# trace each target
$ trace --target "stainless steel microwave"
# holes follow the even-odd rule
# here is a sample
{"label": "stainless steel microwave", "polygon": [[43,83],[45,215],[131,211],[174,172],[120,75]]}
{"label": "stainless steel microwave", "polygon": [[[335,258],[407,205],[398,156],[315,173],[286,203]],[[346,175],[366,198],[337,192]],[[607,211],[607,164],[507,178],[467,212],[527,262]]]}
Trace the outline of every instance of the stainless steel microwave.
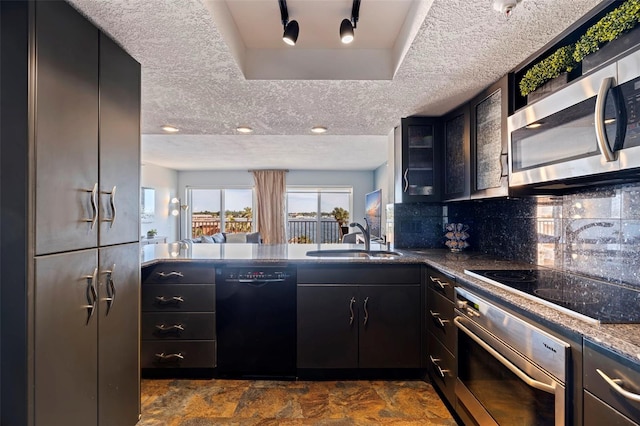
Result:
{"label": "stainless steel microwave", "polygon": [[640,180],[640,50],[571,83],[564,88],[518,111],[508,118],[509,146],[509,187],[517,187],[526,185],[552,189],[594,182]]}

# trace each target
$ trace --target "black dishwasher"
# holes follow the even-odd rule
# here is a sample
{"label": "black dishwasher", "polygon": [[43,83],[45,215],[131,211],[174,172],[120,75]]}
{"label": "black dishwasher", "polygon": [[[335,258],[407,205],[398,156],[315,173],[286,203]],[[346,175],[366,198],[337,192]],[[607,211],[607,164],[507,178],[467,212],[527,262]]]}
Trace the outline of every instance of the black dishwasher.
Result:
{"label": "black dishwasher", "polygon": [[216,314],[218,347],[217,352],[217,373],[219,377],[236,378],[296,378],[296,269],[291,267],[272,266],[226,267],[216,270]]}

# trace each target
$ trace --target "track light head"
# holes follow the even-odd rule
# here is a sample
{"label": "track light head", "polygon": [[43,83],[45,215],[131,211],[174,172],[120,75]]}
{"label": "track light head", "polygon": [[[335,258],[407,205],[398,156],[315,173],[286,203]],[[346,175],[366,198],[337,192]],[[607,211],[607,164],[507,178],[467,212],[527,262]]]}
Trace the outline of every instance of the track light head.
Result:
{"label": "track light head", "polygon": [[292,20],[287,23],[284,28],[283,41],[289,45],[294,46],[296,43],[299,33],[299,26],[297,20]]}
{"label": "track light head", "polygon": [[343,19],[340,26],[340,36],[342,43],[347,44],[351,43],[354,38],[354,29],[352,24],[349,19]]}

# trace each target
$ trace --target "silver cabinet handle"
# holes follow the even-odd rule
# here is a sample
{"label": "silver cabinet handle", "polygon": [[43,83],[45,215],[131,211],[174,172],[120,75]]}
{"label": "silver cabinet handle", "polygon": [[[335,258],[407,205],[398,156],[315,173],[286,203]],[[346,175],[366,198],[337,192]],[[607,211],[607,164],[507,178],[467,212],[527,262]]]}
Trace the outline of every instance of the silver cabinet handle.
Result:
{"label": "silver cabinet handle", "polygon": [[104,270],[103,272],[106,276],[106,287],[107,295],[104,299],[107,305],[106,315],[108,315],[113,306],[115,302],[116,296],[116,288],[115,283],[113,277],[115,270],[117,264],[113,264],[110,270]]}
{"label": "silver cabinet handle", "polygon": [[440,313],[434,312],[430,310],[430,314],[438,323],[442,328],[445,328],[446,323],[447,323],[451,322],[448,320],[444,320],[440,318]]}
{"label": "silver cabinet handle", "polygon": [[174,332],[178,334],[186,329],[185,328],[182,324],[175,324],[170,326],[166,326],[163,324],[159,324],[155,326],[156,330],[160,333],[167,333]]}
{"label": "silver cabinet handle", "polygon": [[104,219],[101,221],[105,222],[109,222],[110,224],[110,228],[113,227],[114,223],[115,223],[117,210],[116,209],[115,200],[116,190],[116,186],[114,186],[111,191],[102,191],[102,194],[108,194],[109,196],[109,201],[112,214],[110,219]]}
{"label": "silver cabinet handle", "polygon": [[622,387],[623,383],[624,383],[622,379],[612,379],[602,371],[600,369],[596,369],[596,371],[605,381],[612,389],[622,396],[632,401],[636,402],[640,402],[640,395],[626,390]]}
{"label": "silver cabinet handle", "polygon": [[432,282],[436,283],[440,288],[440,289],[444,290],[447,286],[450,286],[450,283],[446,282],[442,282],[438,277],[429,276]]}
{"label": "silver cabinet handle", "polygon": [[455,317],[454,322],[458,328],[466,334],[486,351],[524,382],[531,387],[551,394],[555,393],[556,382],[554,382],[550,385],[533,379],[490,346],[474,333],[461,323],[460,317]]}
{"label": "silver cabinet handle", "polygon": [[183,273],[175,271],[169,273],[161,272],[156,273],[162,278],[166,278],[174,276],[179,277],[184,277]]}
{"label": "silver cabinet handle", "polygon": [[156,353],[155,356],[160,361],[176,361],[183,360],[185,356],[181,354],[183,353],[174,353],[170,354],[160,353]]}
{"label": "silver cabinet handle", "polygon": [[90,199],[92,211],[92,217],[87,219],[83,219],[83,221],[91,223],[90,229],[94,228],[96,224],[98,215],[97,201],[98,183],[96,182],[92,189],[88,189],[83,191],[90,193]]}
{"label": "silver cabinet handle", "polygon": [[442,369],[438,363],[442,360],[438,358],[433,358],[433,356],[429,355],[430,360],[440,376],[444,379],[445,377],[450,371],[449,369]]}
{"label": "silver cabinet handle", "polygon": [[604,157],[607,162],[611,162],[617,160],[617,155],[611,148],[608,141],[604,125],[606,102],[606,95],[614,83],[614,77],[607,77],[602,80],[596,100],[595,115],[595,129],[598,146],[602,156]]}
{"label": "silver cabinet handle", "polygon": [[87,279],[88,283],[86,291],[87,305],[83,306],[88,310],[88,313],[86,324],[88,325],[91,319],[94,314],[97,303],[98,298],[96,289],[95,284],[97,278],[98,270],[99,269],[95,268],[93,274],[84,276],[83,278]]}
{"label": "silver cabinet handle", "polygon": [[184,299],[180,296],[175,296],[170,298],[166,298],[163,296],[158,296],[155,298],[157,303],[162,305],[171,304],[178,304],[184,302]]}
{"label": "silver cabinet handle", "polygon": [[[506,177],[508,177],[508,154],[506,154],[502,153],[500,156],[500,160],[501,172],[500,176],[501,178]],[[505,174],[505,170],[507,171]]]}
{"label": "silver cabinet handle", "polygon": [[363,304],[364,311],[365,315],[364,318],[363,325],[366,325],[368,321],[369,315],[367,307],[368,303],[369,297],[366,297]]}
{"label": "silver cabinet handle", "polygon": [[406,168],[403,174],[404,183],[405,183],[403,190],[403,192],[407,192],[409,185],[408,176],[407,178],[408,170],[410,169]]}
{"label": "silver cabinet handle", "polygon": [[353,306],[356,301],[355,297],[351,297],[349,306],[350,314],[349,325],[352,325],[354,320],[354,313]]}

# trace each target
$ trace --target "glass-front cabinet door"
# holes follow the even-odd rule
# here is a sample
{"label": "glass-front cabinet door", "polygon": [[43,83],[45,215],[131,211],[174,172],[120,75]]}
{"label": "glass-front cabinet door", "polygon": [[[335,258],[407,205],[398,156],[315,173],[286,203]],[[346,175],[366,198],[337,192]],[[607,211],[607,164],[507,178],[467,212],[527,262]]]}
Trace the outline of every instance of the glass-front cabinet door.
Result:
{"label": "glass-front cabinet door", "polygon": [[508,137],[507,128],[508,100],[507,75],[477,96],[471,103],[472,178],[471,193],[471,198],[481,198],[508,195],[508,148],[507,141]]}
{"label": "glass-front cabinet door", "polygon": [[435,119],[427,117],[409,117],[402,120],[402,149],[400,174],[401,198],[401,202],[440,201],[440,162],[436,160],[440,157],[440,123]]}
{"label": "glass-front cabinet door", "polygon": [[468,199],[470,194],[470,161],[469,146],[470,122],[469,105],[467,103],[443,117],[444,133],[444,162],[442,199],[446,201]]}

